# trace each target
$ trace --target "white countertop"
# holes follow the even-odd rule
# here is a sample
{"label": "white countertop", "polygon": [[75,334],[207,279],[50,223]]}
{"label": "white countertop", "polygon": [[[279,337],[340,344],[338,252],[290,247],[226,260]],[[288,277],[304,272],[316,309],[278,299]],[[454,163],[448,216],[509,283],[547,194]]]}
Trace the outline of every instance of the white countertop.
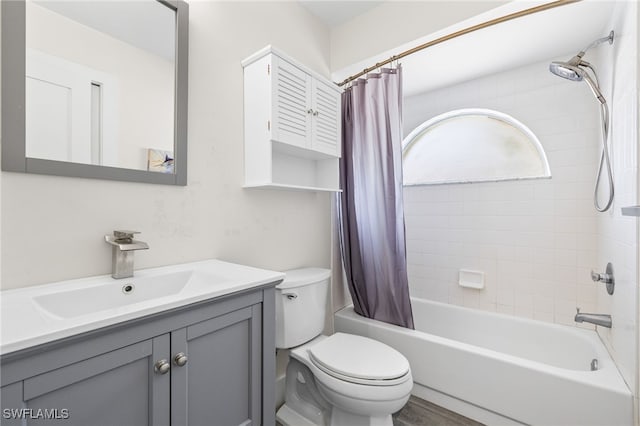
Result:
{"label": "white countertop", "polygon": [[[132,278],[114,279],[108,275],[65,281],[12,290],[0,291],[0,354],[5,354],[104,327],[197,302],[222,296],[281,280],[285,277],[285,273],[266,270],[215,260],[196,262],[141,270],[137,270]],[[154,290],[163,291],[165,282],[172,286],[166,295],[158,297],[149,296]],[[134,284],[134,291],[124,295],[122,287],[129,284]],[[171,284],[171,279],[180,281],[178,285]],[[110,306],[120,301],[124,302],[114,307]],[[43,304],[38,301],[47,301],[49,305]]]}

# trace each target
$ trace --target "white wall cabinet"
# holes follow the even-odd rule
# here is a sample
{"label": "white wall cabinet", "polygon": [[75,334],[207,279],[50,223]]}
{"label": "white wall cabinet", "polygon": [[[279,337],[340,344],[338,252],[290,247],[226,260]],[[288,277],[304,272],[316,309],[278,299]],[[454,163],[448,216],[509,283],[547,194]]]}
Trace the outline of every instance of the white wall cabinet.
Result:
{"label": "white wall cabinet", "polygon": [[272,47],[268,46],[242,62],[244,69],[244,132],[245,154],[245,187],[279,188],[324,191],[339,191],[338,165],[341,149],[341,101],[339,88],[333,84]]}

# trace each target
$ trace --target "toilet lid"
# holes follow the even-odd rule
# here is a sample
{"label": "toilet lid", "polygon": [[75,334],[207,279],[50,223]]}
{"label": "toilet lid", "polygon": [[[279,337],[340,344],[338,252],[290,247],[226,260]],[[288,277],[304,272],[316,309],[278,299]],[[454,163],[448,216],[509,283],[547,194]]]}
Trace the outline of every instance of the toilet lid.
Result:
{"label": "toilet lid", "polygon": [[366,337],[342,333],[336,333],[308,349],[311,361],[324,371],[338,378],[360,379],[356,382],[390,380],[397,379],[404,376],[411,370],[406,358],[399,352],[387,345]]}

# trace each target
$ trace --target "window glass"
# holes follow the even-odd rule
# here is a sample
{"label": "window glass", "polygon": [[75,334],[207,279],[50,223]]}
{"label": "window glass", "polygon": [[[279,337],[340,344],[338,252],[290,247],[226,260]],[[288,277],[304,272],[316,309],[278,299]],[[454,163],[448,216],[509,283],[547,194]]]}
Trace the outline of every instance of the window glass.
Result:
{"label": "window glass", "polygon": [[424,122],[408,135],[403,142],[403,173],[404,185],[413,185],[491,181],[538,178],[550,177],[551,175],[545,153],[537,137],[524,125],[509,115],[486,109],[461,109],[442,114]]}

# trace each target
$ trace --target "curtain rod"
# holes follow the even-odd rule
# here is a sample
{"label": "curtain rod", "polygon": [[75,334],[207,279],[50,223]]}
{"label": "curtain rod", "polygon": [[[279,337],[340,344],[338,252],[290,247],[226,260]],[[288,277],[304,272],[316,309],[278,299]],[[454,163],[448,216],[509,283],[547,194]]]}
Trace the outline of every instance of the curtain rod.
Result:
{"label": "curtain rod", "polygon": [[430,47],[460,36],[485,28],[521,17],[562,6],[581,1],[582,0],[559,0],[519,11],[459,30],[420,45],[393,56],[345,79],[341,83],[337,83],[338,86],[342,86],[362,76],[383,66],[412,54]]}

